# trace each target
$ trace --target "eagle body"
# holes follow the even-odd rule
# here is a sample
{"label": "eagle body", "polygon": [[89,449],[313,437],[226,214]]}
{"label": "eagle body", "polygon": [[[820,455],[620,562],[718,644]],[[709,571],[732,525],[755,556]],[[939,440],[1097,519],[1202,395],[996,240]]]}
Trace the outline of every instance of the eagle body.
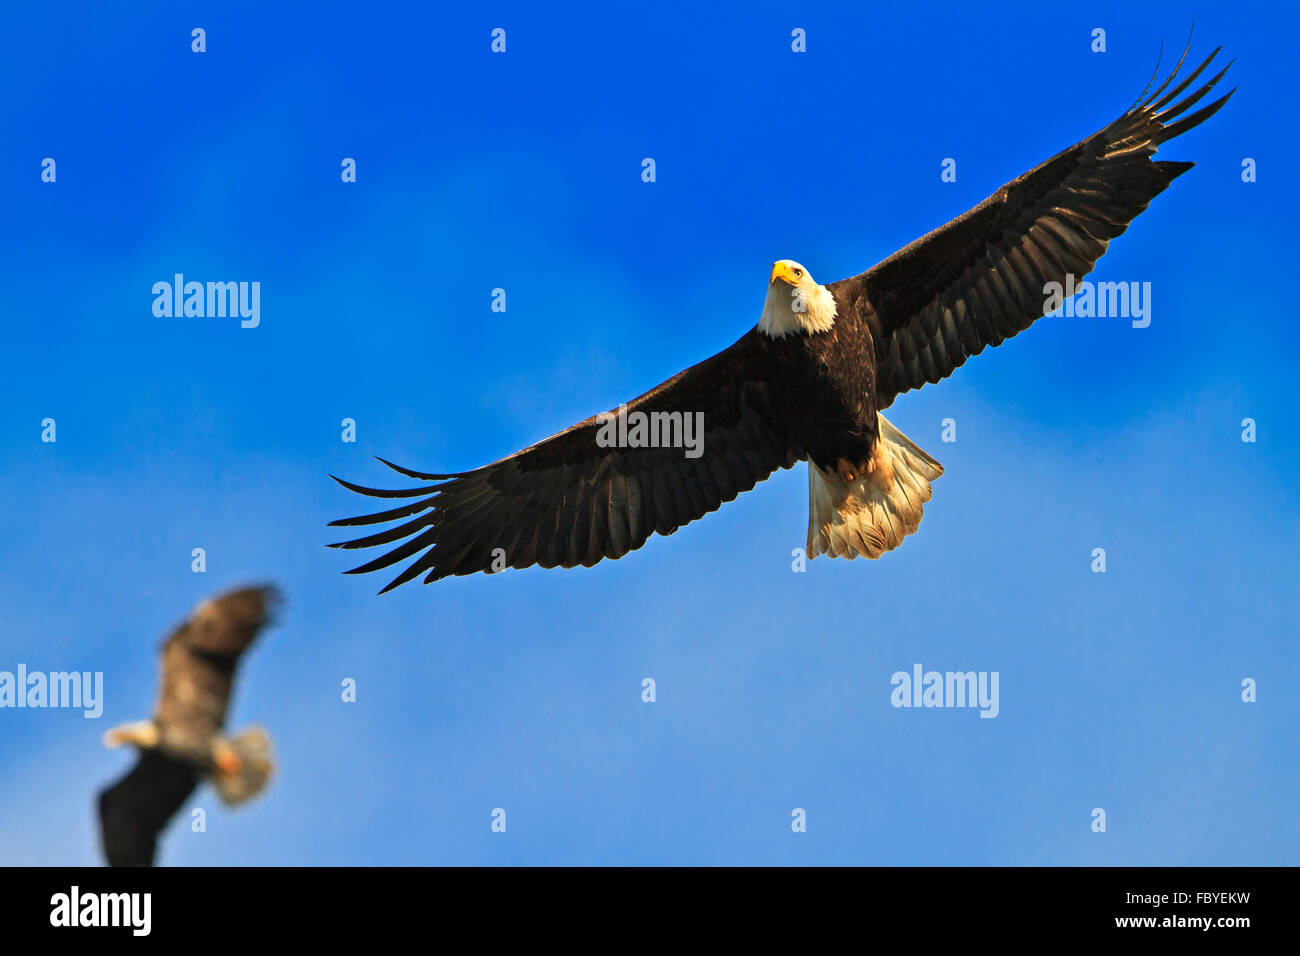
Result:
{"label": "eagle body", "polygon": [[[902,393],[944,380],[969,359],[1025,330],[1048,311],[1049,288],[1073,288],[1151,200],[1194,164],[1153,159],[1159,146],[1214,116],[1234,91],[1193,110],[1226,73],[1228,66],[1188,93],[1219,50],[1174,86],[1187,52],[1162,84],[1148,95],[1160,67],[1134,105],[1108,125],[1001,187],[980,204],[857,275],[821,286],[793,259],[775,262],[757,325],[729,347],[638,397],[491,464],[463,473],[427,473],[383,462],[419,486],[386,490],[334,479],[351,491],[393,503],[384,511],[333,521],[335,527],[389,526],[332,547],[386,549],[349,573],[367,573],[408,561],[384,591],[423,575],[425,584],[449,576],[512,568],[588,566],[638,549],[654,534],[667,535],[749,490],[776,470],[808,461],[809,497],[808,556],[879,557],[917,529],[942,467],[881,415]],[[602,439],[611,420],[679,421],[689,415],[702,422],[702,443],[685,451],[671,442],[612,446]]]}
{"label": "eagle body", "polygon": [[154,720],[160,735],[160,749],[186,758],[202,770],[211,771],[211,743],[223,729],[238,657],[193,646],[188,639],[187,629],[181,629],[162,648],[162,672],[173,675],[162,687]]}
{"label": "eagle body", "polygon": [[[834,470],[840,460],[860,464],[869,461],[875,450],[879,432],[876,405],[874,344],[868,324],[857,314],[841,307],[837,298],[837,317],[831,329],[819,332],[805,332],[769,340],[763,346],[769,366],[767,376],[773,387],[775,404],[782,417],[788,440],[801,451],[800,457],[822,468]],[[754,335],[765,338],[765,333],[755,330]]]}

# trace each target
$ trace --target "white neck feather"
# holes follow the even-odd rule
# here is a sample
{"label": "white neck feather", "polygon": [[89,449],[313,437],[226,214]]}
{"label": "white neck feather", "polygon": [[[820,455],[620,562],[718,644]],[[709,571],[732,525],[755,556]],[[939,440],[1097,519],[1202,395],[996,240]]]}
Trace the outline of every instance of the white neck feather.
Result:
{"label": "white neck feather", "polygon": [[810,293],[804,286],[793,287],[784,282],[778,281],[770,284],[757,328],[771,338],[778,338],[794,333],[814,334],[828,331],[833,326],[837,310],[833,296],[824,286],[814,285]]}

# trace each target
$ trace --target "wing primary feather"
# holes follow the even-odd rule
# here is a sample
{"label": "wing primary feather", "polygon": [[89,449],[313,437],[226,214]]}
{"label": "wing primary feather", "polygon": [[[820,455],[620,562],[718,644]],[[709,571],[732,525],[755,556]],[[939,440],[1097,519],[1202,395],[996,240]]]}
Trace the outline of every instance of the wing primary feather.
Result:
{"label": "wing primary feather", "polygon": [[405,538],[435,521],[436,515],[431,512],[420,516],[404,524],[377,533],[353,540],[334,543],[328,546],[335,548],[350,550],[368,548],[391,543]]}
{"label": "wing primary feather", "polygon": [[1222,97],[1196,112],[1167,127],[1159,134],[1156,141],[1163,142],[1178,136],[1201,123],[1220,110],[1228,101],[1236,91],[1235,88]]}
{"label": "wing primary feather", "polygon": [[[350,527],[384,523],[389,521],[401,519],[429,508],[438,496],[434,495],[422,500],[407,504],[385,512],[345,519],[338,519],[329,523],[328,527],[336,527],[345,526]],[[332,547],[343,547],[342,543],[328,545]]]}
{"label": "wing primary feather", "polygon": [[431,528],[396,548],[362,565],[344,572],[348,574],[360,574],[388,567],[414,554],[422,548],[433,542],[435,530]]}
{"label": "wing primary feather", "polygon": [[1163,58],[1164,40],[1162,38],[1155,68],[1148,82],[1141,93],[1130,107],[1130,111],[1139,105],[1147,94],[1159,73],[1161,63]]}
{"label": "wing primary feather", "polygon": [[1158,113],[1164,106],[1171,102],[1197,78],[1209,65],[1221,50],[1221,46],[1215,48],[1203,62],[1177,86],[1172,89],[1158,101],[1151,103],[1147,110]]}
{"label": "wing primary feather", "polygon": [[405,468],[376,455],[376,459],[398,473],[419,480],[438,481],[461,477],[474,472],[440,474],[419,472]]}
{"label": "wing primary feather", "polygon": [[1195,22],[1193,18],[1192,28],[1189,31],[1189,35],[1187,43],[1183,52],[1177,64],[1161,86],[1154,92],[1150,96],[1143,104],[1144,107],[1148,105],[1158,97],[1173,80],[1178,74],[1185,60],[1190,49]]}
{"label": "wing primary feather", "polygon": [[331,478],[350,491],[371,497],[390,498],[397,498],[412,497],[428,494],[432,491],[438,491],[437,486],[412,489],[394,490],[387,490],[370,488],[352,483],[331,474]]}
{"label": "wing primary feather", "polygon": [[1222,70],[1208,81],[1198,90],[1154,117],[1156,121],[1167,127],[1171,120],[1183,113],[1197,103],[1215,87],[1231,67],[1235,61],[1230,61]]}

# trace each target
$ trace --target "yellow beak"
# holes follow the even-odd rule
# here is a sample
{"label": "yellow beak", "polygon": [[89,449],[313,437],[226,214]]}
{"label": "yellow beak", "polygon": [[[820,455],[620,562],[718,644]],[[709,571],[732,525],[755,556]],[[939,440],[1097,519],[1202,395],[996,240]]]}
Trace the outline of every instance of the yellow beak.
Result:
{"label": "yellow beak", "polygon": [[770,279],[771,284],[779,279],[784,281],[791,285],[797,285],[798,281],[793,273],[794,267],[789,260],[781,260],[774,263]]}

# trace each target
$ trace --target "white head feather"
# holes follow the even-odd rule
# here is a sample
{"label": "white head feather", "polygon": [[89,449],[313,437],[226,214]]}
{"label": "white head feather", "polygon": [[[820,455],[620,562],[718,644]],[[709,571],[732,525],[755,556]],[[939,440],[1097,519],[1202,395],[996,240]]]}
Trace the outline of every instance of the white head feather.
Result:
{"label": "white head feather", "polygon": [[778,260],[773,267],[768,292],[758,324],[758,329],[773,339],[794,333],[814,334],[827,331],[833,326],[836,313],[835,301],[830,291],[815,282],[803,266],[792,260]]}

